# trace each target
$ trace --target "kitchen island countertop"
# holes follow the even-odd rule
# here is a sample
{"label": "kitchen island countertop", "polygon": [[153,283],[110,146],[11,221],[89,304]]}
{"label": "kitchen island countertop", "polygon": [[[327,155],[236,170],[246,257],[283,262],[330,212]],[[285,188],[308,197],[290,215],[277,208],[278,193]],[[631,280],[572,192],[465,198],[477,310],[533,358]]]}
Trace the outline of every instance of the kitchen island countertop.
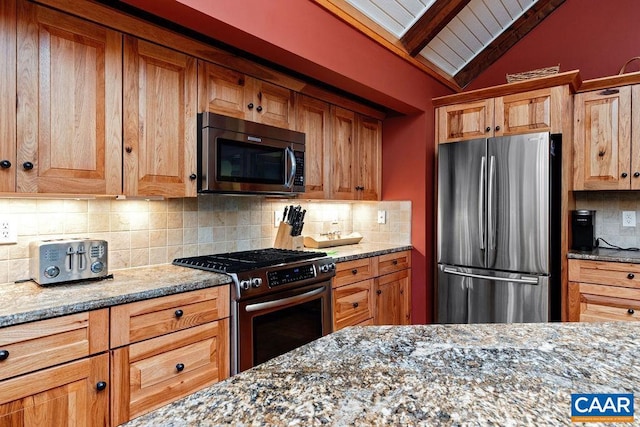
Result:
{"label": "kitchen island countertop", "polygon": [[632,322],[593,324],[497,324],[353,327],[341,330],[127,423],[127,427],[156,426],[272,425],[463,425],[571,425],[571,393],[634,393],[636,408],[640,407],[640,372],[638,365],[640,323]]}

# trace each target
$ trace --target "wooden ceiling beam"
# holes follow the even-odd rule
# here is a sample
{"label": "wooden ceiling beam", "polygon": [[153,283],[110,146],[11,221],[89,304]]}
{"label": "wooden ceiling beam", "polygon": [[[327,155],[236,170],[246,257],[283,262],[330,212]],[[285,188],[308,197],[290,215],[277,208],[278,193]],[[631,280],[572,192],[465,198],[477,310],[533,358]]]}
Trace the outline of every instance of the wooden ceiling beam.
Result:
{"label": "wooden ceiling beam", "polygon": [[434,4],[420,17],[416,23],[407,30],[400,40],[410,56],[416,57],[422,50],[471,0],[436,0]]}
{"label": "wooden ceiling beam", "polygon": [[556,9],[566,1],[564,0],[539,0],[506,30],[483,50],[459,72],[454,76],[454,80],[463,88],[496,61],[530,31],[534,28]]}

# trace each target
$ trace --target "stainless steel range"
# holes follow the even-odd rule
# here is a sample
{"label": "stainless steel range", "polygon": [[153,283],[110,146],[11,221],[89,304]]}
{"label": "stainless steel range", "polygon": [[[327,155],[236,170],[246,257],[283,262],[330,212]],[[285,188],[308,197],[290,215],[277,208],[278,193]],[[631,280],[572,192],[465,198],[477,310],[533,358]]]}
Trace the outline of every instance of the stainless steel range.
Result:
{"label": "stainless steel range", "polygon": [[331,279],[335,274],[335,262],[323,252],[298,251],[279,249],[255,250],[175,259],[172,264],[227,274],[233,279],[231,308],[231,375],[236,374],[332,332]]}

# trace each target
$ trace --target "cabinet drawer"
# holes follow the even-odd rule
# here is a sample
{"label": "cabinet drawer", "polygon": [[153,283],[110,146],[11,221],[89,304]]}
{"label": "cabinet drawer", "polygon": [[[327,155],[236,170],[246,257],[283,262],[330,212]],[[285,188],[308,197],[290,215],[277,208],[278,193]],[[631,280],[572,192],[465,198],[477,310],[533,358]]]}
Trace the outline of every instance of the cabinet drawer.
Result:
{"label": "cabinet drawer", "polygon": [[378,275],[382,275],[405,269],[411,268],[411,251],[403,251],[401,252],[394,253],[378,256]]}
{"label": "cabinet drawer", "polygon": [[579,290],[580,294],[580,321],[640,321],[640,290],[608,286],[584,284],[580,284]]}
{"label": "cabinet drawer", "polygon": [[569,260],[569,281],[585,283],[593,283],[607,285],[620,286],[640,289],[640,264],[578,260]]}
{"label": "cabinet drawer", "polygon": [[372,278],[377,276],[377,257],[371,257],[362,259],[337,263],[336,268],[336,274],[333,280],[333,286],[334,288],[348,284]]}
{"label": "cabinet drawer", "polygon": [[229,377],[229,322],[227,318],[120,348],[112,351],[112,383],[114,399],[112,403],[113,425],[117,425],[157,408],[223,379]]}
{"label": "cabinet drawer", "polygon": [[334,330],[336,331],[345,327],[358,324],[372,318],[373,316],[373,279],[359,282],[339,287],[333,290],[334,322]]}
{"label": "cabinet drawer", "polygon": [[0,329],[0,348],[4,360],[0,360],[0,379],[4,379],[78,359],[108,349],[108,309],[101,309],[8,327]]}
{"label": "cabinet drawer", "polygon": [[229,316],[229,285],[210,288],[146,300],[114,307],[111,308],[111,348],[117,347],[155,337],[194,326],[203,324]]}

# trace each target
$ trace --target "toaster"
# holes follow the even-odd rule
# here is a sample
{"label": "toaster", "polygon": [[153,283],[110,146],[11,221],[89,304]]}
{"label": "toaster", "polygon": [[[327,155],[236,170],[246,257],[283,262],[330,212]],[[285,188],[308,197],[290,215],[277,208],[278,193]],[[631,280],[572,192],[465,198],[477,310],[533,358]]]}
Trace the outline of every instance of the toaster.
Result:
{"label": "toaster", "polygon": [[30,278],[41,285],[47,285],[80,280],[102,278],[108,275],[108,241],[82,238],[56,239],[30,242]]}

